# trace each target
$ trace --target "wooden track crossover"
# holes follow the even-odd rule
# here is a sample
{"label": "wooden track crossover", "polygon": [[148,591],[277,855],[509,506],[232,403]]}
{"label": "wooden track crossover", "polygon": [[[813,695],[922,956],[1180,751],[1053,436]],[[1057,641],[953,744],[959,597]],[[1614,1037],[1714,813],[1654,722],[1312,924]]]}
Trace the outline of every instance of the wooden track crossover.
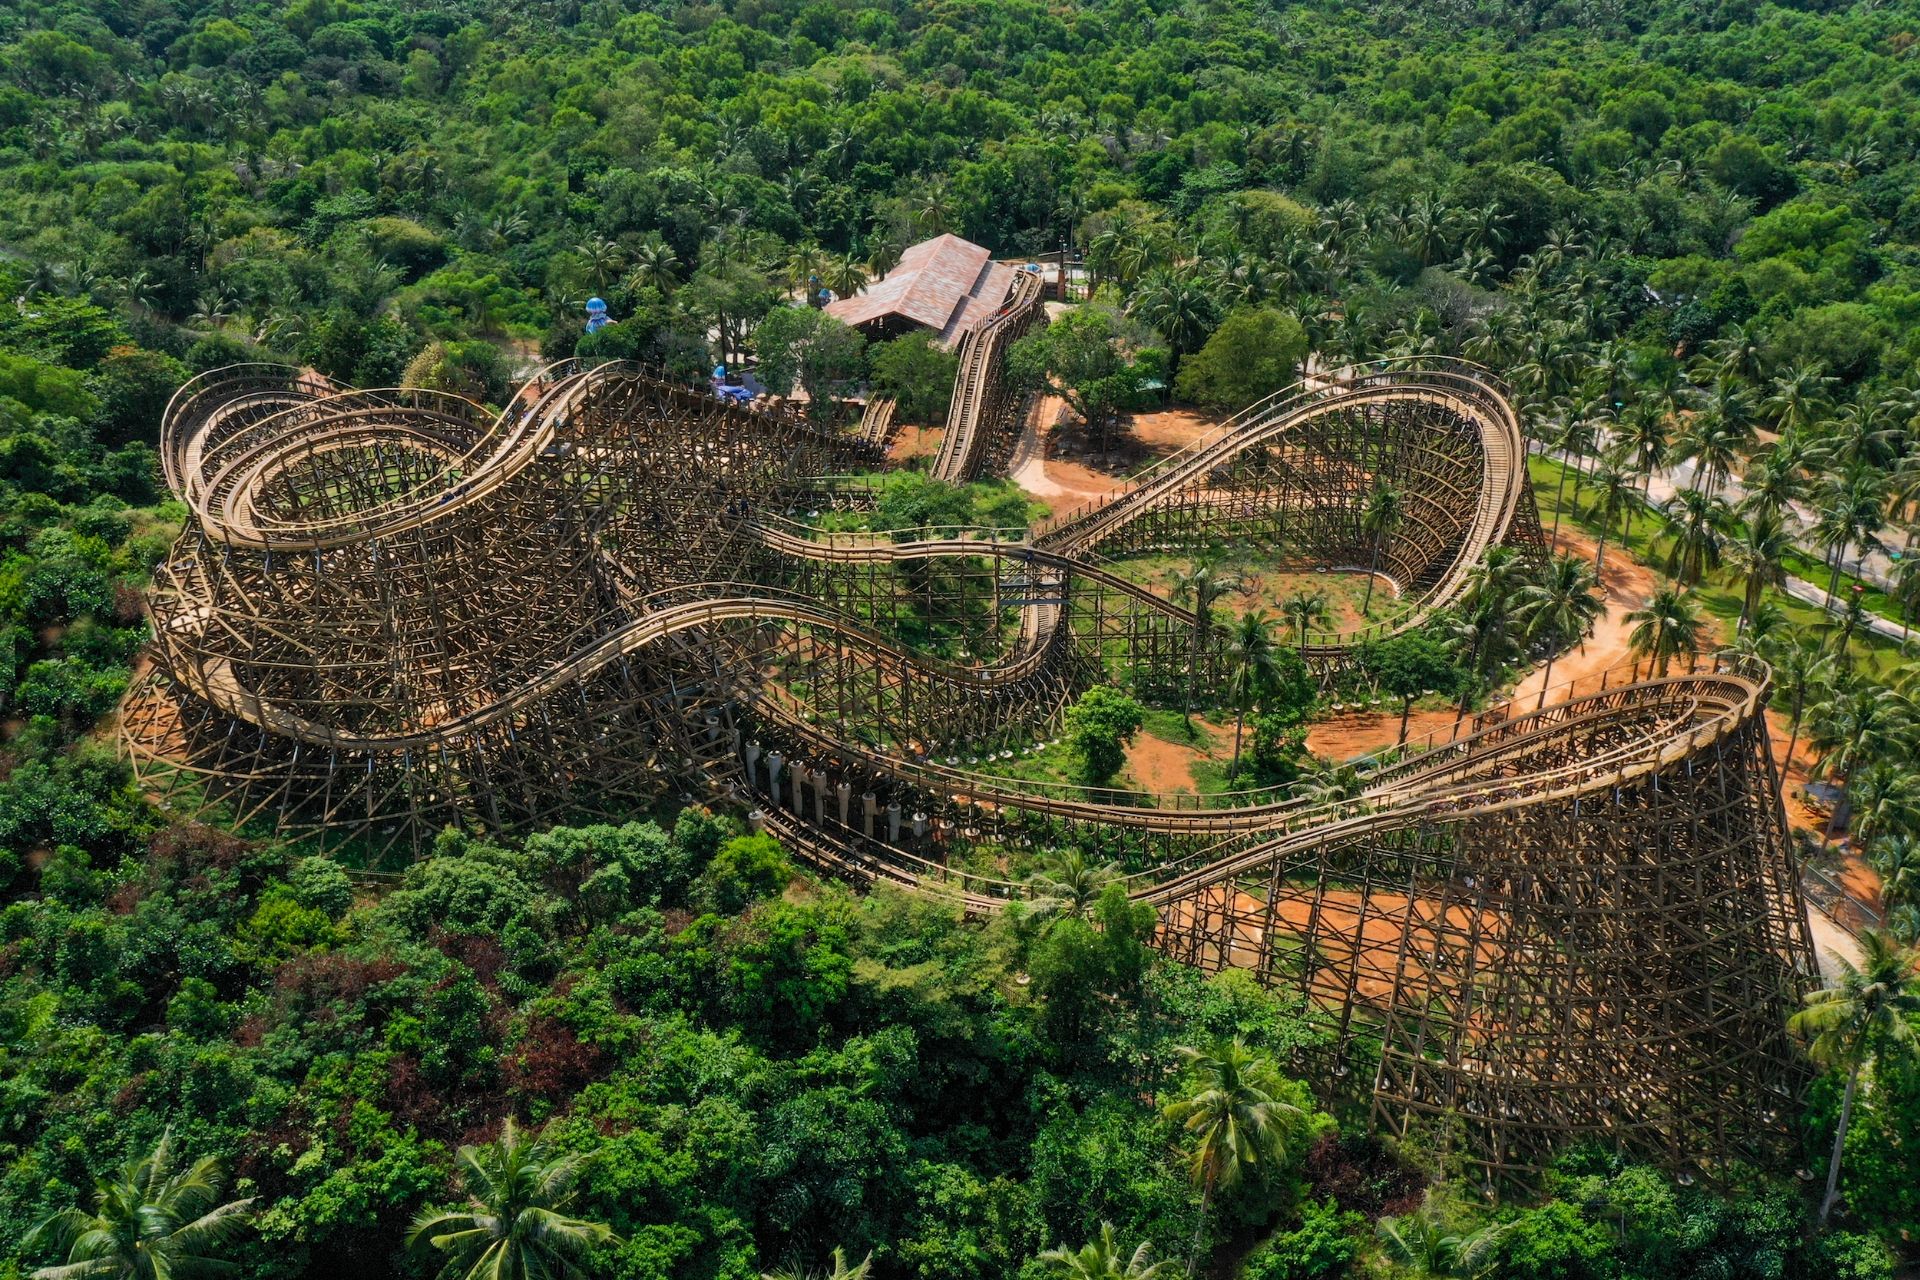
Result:
{"label": "wooden track crossover", "polygon": [[[127,696],[122,741],[146,786],[235,824],[267,824],[366,861],[419,854],[448,823],[514,832],[550,822],[629,818],[667,797],[732,802],[818,868],[861,882],[890,881],[979,914],[1013,909],[1031,890],[1017,874],[1046,850],[1077,848],[1121,866],[1127,892],[1158,909],[1158,946],[1201,968],[1243,967],[1298,997],[1329,1034],[1300,1067],[1364,1086],[1382,1128],[1459,1136],[1490,1179],[1525,1178],[1569,1139],[1601,1139],[1641,1157],[1712,1173],[1782,1152],[1804,1069],[1782,1026],[1809,974],[1811,952],[1765,732],[1766,669],[1719,657],[1661,674],[1633,668],[1577,682],[1538,707],[1502,707],[1357,765],[1354,794],[1308,803],[1276,788],[1220,795],[1114,793],[1016,776],[1079,692],[1108,680],[1169,703],[1228,674],[1222,632],[1125,574],[1130,555],[1200,555],[1229,542],[1295,568],[1382,570],[1398,605],[1365,631],[1308,635],[1308,660],[1332,671],[1360,644],[1423,623],[1458,600],[1472,566],[1499,544],[1539,554],[1518,424],[1497,381],[1458,363],[1388,363],[1281,393],[1095,503],[1041,529],[829,534],[805,518],[876,462],[884,429],[836,435],[789,415],[744,410],[620,364],[547,369],[498,414],[433,391],[344,389],[295,370],[251,365],[201,376],[178,393],[162,427],[165,470],[191,522],[154,577],[152,670]],[[948,435],[956,476],[981,466],[996,427],[977,396]],[[1358,511],[1382,480],[1401,490],[1406,519],[1380,548],[1360,532]],[[971,366],[991,394],[993,360]]]}

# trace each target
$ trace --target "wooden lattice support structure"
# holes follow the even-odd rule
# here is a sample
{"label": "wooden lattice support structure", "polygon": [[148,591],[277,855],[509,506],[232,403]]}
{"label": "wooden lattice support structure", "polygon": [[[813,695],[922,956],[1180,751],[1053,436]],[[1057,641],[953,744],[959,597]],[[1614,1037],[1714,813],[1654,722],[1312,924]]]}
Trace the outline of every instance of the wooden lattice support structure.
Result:
{"label": "wooden lattice support structure", "polygon": [[742,410],[620,365],[546,370],[499,416],[437,392],[343,390],[293,370],[253,366],[209,374],[182,389],[162,429],[168,479],[192,512],[189,527],[155,577],[153,667],[123,708],[123,740],[146,786],[239,822],[263,822],[372,858],[419,853],[447,823],[511,831],[560,820],[627,817],[665,796],[733,799],[815,865],[859,881],[887,880],[991,913],[1027,892],[1008,869],[1070,845],[1122,864],[1130,891],[1160,909],[1159,945],[1208,969],[1238,964],[1299,995],[1330,1032],[1326,1058],[1300,1064],[1330,1085],[1351,1071],[1383,1128],[1457,1130],[1493,1180],[1524,1176],[1567,1139],[1594,1136],[1672,1165],[1714,1170],[1779,1149],[1803,1072],[1780,1027],[1808,972],[1810,948],[1765,744],[1766,671],[1716,660],[1663,678],[1632,670],[1563,691],[1541,709],[1505,707],[1367,762],[1358,796],[1310,806],[1278,792],[1125,796],[1007,777],[1082,689],[1109,679],[1166,699],[1226,674],[1220,630],[1114,570],[1108,557],[1256,545],[1284,565],[1364,570],[1372,553],[1357,514],[1382,478],[1404,492],[1406,517],[1377,551],[1398,605],[1366,631],[1309,636],[1308,659],[1333,672],[1358,643],[1416,626],[1458,598],[1473,565],[1500,544],[1541,553],[1518,427],[1497,383],[1461,365],[1382,366],[1280,395],[1030,540],[977,529],[830,536],[784,515],[861,497],[843,477],[878,464],[871,433],[834,435],[789,415]]}

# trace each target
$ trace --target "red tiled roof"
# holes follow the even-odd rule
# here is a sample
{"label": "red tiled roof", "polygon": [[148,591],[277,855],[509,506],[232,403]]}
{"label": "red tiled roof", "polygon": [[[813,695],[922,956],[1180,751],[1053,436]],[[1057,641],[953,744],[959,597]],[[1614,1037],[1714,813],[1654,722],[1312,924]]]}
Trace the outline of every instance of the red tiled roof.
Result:
{"label": "red tiled roof", "polygon": [[934,330],[943,344],[950,345],[993,314],[1005,297],[1012,268],[992,263],[990,251],[949,233],[908,248],[892,271],[861,293],[831,302],[825,312],[853,327],[894,315]]}

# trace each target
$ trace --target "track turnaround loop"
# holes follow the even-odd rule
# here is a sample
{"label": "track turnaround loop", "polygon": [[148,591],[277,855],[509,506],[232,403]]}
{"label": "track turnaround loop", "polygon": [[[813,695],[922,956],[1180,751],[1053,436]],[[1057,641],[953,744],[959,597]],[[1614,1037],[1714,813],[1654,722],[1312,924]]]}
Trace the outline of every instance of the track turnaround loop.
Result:
{"label": "track turnaround loop", "polygon": [[[1279,793],[1125,795],[1014,776],[1080,691],[1108,680],[1170,702],[1228,673],[1221,631],[1119,572],[1128,555],[1202,555],[1229,544],[1298,570],[1380,571],[1397,602],[1384,622],[1306,637],[1310,663],[1331,672],[1361,643],[1420,624],[1458,600],[1474,565],[1499,544],[1540,554],[1518,423],[1497,383],[1466,365],[1375,365],[1273,397],[1084,510],[1062,514],[1039,531],[963,529],[832,535],[815,518],[861,498],[841,477],[876,465],[871,432],[835,436],[788,415],[742,410],[619,365],[547,369],[499,415],[437,392],[346,390],[291,369],[249,366],[204,375],[178,393],[162,430],[168,481],[191,511],[189,527],[155,575],[153,670],[128,697],[122,738],[145,784],[236,823],[263,822],[370,857],[421,850],[446,823],[512,830],[563,820],[626,819],[662,798],[733,800],[815,866],[861,882],[888,881],[987,914],[1030,895],[1018,874],[1054,849],[1119,863],[1128,893],[1157,907],[1161,948],[1208,970],[1238,965],[1299,996],[1328,1033],[1305,1066],[1367,1087],[1380,1126],[1458,1138],[1494,1180],[1535,1170],[1565,1141],[1594,1137],[1668,1164],[1714,1170],[1781,1150],[1802,1070],[1782,1027],[1809,970],[1809,946],[1765,733],[1766,671],[1718,658],[1669,672],[1614,671],[1356,764],[1354,786],[1315,802]],[[1367,499],[1384,482],[1401,492],[1404,518],[1380,547],[1360,527]],[[991,452],[975,438],[953,468],[964,475]]]}

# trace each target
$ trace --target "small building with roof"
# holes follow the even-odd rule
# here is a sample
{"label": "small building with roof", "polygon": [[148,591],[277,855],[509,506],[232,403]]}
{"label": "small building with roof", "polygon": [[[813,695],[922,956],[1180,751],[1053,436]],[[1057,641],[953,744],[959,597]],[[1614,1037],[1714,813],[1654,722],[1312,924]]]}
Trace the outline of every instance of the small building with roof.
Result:
{"label": "small building with roof", "polygon": [[861,331],[872,341],[887,340],[918,329],[931,330],[942,347],[951,348],[993,316],[1006,299],[1017,267],[992,261],[990,250],[954,235],[944,234],[906,249],[893,270],[858,294],[834,300],[825,307],[827,314]]}

